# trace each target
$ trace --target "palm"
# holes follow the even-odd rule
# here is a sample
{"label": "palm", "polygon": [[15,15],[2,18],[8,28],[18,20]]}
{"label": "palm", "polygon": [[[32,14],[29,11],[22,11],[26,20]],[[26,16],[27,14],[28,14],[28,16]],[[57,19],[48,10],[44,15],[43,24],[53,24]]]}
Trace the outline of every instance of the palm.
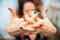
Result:
{"label": "palm", "polygon": [[22,21],[24,21],[24,20],[19,18],[16,16],[16,12],[11,8],[9,8],[9,10],[11,13],[10,25],[17,26],[19,26]]}
{"label": "palm", "polygon": [[[9,26],[11,26],[15,28],[16,27],[20,28],[18,27],[22,26],[25,27],[26,26],[25,30],[27,30],[29,31],[25,33],[30,33],[32,29],[33,32],[35,30],[32,28],[28,25],[26,24],[30,24],[22,18],[18,18],[16,15],[16,12],[11,8],[9,8],[9,10],[11,13],[11,17]],[[27,27],[29,26],[29,28]]]}

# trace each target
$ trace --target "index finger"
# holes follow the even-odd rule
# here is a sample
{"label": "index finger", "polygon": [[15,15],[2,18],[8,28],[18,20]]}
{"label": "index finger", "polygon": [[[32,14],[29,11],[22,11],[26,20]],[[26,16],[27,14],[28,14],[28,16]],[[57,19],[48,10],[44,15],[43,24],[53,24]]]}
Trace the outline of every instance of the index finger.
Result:
{"label": "index finger", "polygon": [[8,8],[12,15],[15,16],[16,16],[16,11],[12,8],[10,7]]}
{"label": "index finger", "polygon": [[43,10],[42,9],[41,14],[42,18],[45,18],[46,16],[46,11],[47,9]]}

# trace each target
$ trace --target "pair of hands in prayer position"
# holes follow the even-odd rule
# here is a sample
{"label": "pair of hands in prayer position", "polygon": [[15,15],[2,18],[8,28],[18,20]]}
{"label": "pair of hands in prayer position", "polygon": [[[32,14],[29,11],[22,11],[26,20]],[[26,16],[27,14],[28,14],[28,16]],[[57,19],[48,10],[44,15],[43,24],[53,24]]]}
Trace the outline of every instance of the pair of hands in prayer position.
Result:
{"label": "pair of hands in prayer position", "polygon": [[[10,7],[8,8],[11,13],[10,27],[12,24],[13,26],[18,27],[22,26],[23,28],[22,30],[25,30],[25,33],[29,34],[28,33],[37,33],[37,32],[41,32],[42,34],[46,34],[47,35],[47,34],[50,34],[50,32],[54,31],[53,28],[55,29],[54,27],[51,27],[52,24],[50,23],[49,19],[46,17],[46,10],[44,10],[41,12],[41,15],[43,19],[39,18],[38,13],[36,13],[35,15],[33,11],[31,12],[31,14],[26,14],[26,15],[22,16],[22,18],[18,18],[16,14],[16,11]],[[49,30],[50,32],[48,32]],[[51,24],[51,25],[48,24]],[[52,30],[52,31],[51,31]]]}

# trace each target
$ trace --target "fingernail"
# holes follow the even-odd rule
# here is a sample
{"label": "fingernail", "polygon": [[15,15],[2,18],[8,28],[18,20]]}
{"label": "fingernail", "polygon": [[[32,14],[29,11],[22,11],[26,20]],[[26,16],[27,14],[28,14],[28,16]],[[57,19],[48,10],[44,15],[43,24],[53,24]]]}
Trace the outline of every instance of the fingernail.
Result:
{"label": "fingernail", "polygon": [[38,16],[40,16],[40,12],[38,12]]}
{"label": "fingernail", "polygon": [[27,36],[24,36],[25,40],[30,40],[30,39],[29,35],[25,35]]}
{"label": "fingernail", "polygon": [[22,16],[22,18],[25,18],[25,16]]}
{"label": "fingernail", "polygon": [[11,9],[9,8],[8,8],[9,10]]}
{"label": "fingernail", "polygon": [[20,25],[20,29],[23,29],[22,25],[21,27]]}
{"label": "fingernail", "polygon": [[26,33],[24,33],[23,35],[25,38],[26,34]]}
{"label": "fingernail", "polygon": [[38,13],[36,12],[38,11],[34,10],[34,14]]}
{"label": "fingernail", "polygon": [[38,25],[41,27],[44,25],[42,24]]}

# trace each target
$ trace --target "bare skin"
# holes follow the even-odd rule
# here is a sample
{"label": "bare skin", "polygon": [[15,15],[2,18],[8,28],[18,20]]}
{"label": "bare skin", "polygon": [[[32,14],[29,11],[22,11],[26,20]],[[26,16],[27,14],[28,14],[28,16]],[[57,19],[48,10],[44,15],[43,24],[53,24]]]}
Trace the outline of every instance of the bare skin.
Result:
{"label": "bare skin", "polygon": [[[11,20],[9,26],[7,30],[9,34],[13,36],[17,36],[23,34],[23,33],[30,34],[31,33],[30,37],[31,37],[31,35],[33,36],[35,36],[37,32],[40,32],[43,35],[49,36],[55,34],[57,32],[57,30],[54,25],[51,23],[47,16],[46,16],[46,10],[42,9],[41,14],[42,15],[43,19],[39,18],[37,15],[33,13],[33,11],[32,12],[29,11],[29,14],[27,14],[27,12],[25,12],[25,10],[27,10],[27,9],[32,9],[32,10],[36,9],[33,3],[29,2],[24,5],[24,10],[23,11],[24,11],[25,18],[19,18],[16,16],[16,11],[10,7],[8,8],[11,13]],[[20,28],[18,27],[23,26],[23,30],[20,29]],[[43,26],[41,27],[39,26],[40,24],[43,23]],[[37,31],[35,31],[35,28],[38,28]],[[35,17],[37,18],[35,19]],[[33,24],[31,25],[31,23]],[[26,30],[28,30],[28,32]],[[32,35],[33,33],[34,35]],[[32,38],[31,40],[33,40]],[[29,4],[31,4],[29,5]],[[32,5],[30,6],[30,5]],[[31,15],[31,14],[33,14]],[[25,20],[27,20],[25,21]],[[37,20],[35,21],[35,20]],[[31,22],[29,23],[29,22]],[[28,25],[28,24],[30,24]],[[28,5],[29,5],[29,6]],[[32,22],[33,22],[33,23]],[[35,38],[35,37],[34,38]]]}

